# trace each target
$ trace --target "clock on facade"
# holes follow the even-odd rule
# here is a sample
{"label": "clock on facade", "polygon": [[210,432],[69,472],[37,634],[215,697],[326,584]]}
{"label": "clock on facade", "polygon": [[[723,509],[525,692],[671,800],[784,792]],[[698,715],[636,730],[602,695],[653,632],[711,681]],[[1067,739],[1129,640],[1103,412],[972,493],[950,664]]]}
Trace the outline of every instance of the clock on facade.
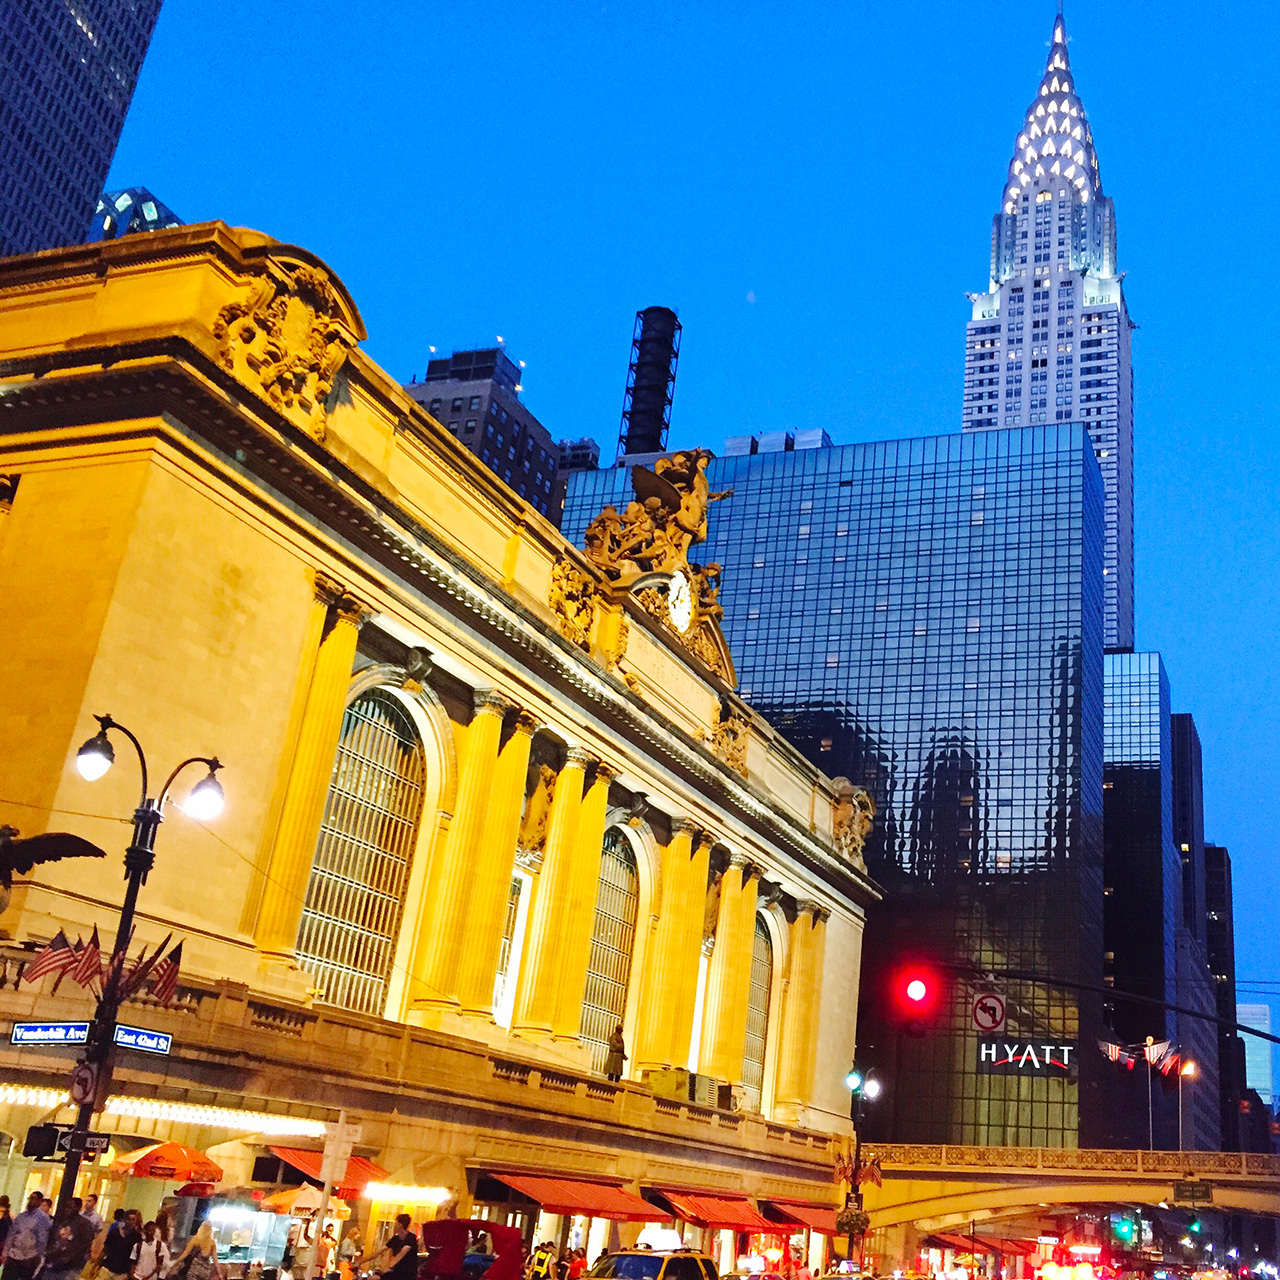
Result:
{"label": "clock on facade", "polygon": [[679,632],[684,633],[688,631],[693,619],[693,600],[691,586],[687,575],[682,570],[671,575],[667,593],[667,601],[668,613],[672,623]]}

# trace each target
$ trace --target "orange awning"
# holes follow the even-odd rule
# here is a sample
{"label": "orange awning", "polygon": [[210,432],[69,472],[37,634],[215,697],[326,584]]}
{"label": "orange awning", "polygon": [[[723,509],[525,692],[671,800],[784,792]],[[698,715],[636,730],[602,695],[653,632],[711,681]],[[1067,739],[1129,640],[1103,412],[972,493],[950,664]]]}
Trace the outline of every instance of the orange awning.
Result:
{"label": "orange awning", "polygon": [[779,1224],[770,1222],[759,1213],[745,1196],[728,1193],[713,1194],[695,1193],[658,1188],[659,1192],[671,1203],[680,1218],[695,1225],[729,1229],[753,1233],[764,1232],[778,1234]]}
{"label": "orange awning", "polygon": [[837,1234],[835,1223],[836,1210],[835,1206],[796,1201],[770,1200],[770,1205],[786,1218],[797,1224],[824,1235],[833,1236]]}
{"label": "orange awning", "polygon": [[494,1177],[539,1204],[545,1212],[563,1215],[579,1215],[619,1221],[664,1221],[668,1215],[661,1209],[614,1185],[539,1176],[495,1173]]}
{"label": "orange awning", "polygon": [[[386,1170],[362,1157],[353,1155],[349,1159],[340,1184],[333,1189],[333,1194],[344,1200],[358,1199],[369,1181],[386,1181],[388,1175]],[[272,1153],[311,1179],[320,1181],[324,1152],[305,1149],[271,1146]]]}

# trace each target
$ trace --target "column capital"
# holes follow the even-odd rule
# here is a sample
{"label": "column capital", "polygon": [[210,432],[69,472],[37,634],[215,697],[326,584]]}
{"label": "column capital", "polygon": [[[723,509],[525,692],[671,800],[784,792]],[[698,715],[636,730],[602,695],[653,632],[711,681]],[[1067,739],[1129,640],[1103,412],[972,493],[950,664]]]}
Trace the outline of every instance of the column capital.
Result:
{"label": "column capital", "polygon": [[359,629],[375,611],[373,607],[352,593],[339,581],[321,570],[313,570],[313,585],[314,597],[318,602],[335,611],[338,620],[350,623]]}
{"label": "column capital", "polygon": [[670,823],[673,836],[687,834],[691,841],[700,833],[701,829],[698,823],[687,817],[682,817]]}
{"label": "column capital", "polygon": [[829,918],[830,911],[814,900],[797,900],[797,918],[801,915],[807,914],[812,917],[814,925]]}
{"label": "column capital", "polygon": [[500,719],[510,710],[518,706],[515,702],[497,690],[492,688],[473,690],[473,706],[475,714],[487,713],[497,715]]}
{"label": "column capital", "polygon": [[514,732],[521,733],[531,737],[535,735],[543,725],[541,719],[530,711],[521,709],[517,714],[514,724]]}
{"label": "column capital", "polygon": [[747,869],[752,867],[753,865],[750,859],[746,854],[732,850],[729,855],[728,862],[729,867],[739,869],[744,871],[744,878]]}
{"label": "column capital", "polygon": [[571,746],[566,750],[565,759],[565,767],[577,767],[585,770],[591,764],[596,762],[597,758],[584,748],[576,746]]}
{"label": "column capital", "polygon": [[595,782],[604,782],[608,785],[615,781],[622,771],[617,767],[604,761],[598,761],[596,765]]}

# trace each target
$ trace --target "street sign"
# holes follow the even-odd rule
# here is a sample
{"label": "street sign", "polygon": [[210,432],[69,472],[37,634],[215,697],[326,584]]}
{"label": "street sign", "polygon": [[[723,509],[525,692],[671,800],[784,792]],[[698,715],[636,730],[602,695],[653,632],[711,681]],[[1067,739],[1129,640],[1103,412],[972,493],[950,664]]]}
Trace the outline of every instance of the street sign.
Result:
{"label": "street sign", "polygon": [[16,1045],[55,1045],[84,1043],[87,1039],[89,1022],[14,1022],[11,1032],[11,1044]]}
{"label": "street sign", "polygon": [[103,1132],[89,1131],[79,1135],[75,1134],[70,1126],[58,1137],[56,1150],[63,1153],[75,1150],[96,1154],[100,1154],[106,1151],[110,1145],[112,1135]]}
{"label": "street sign", "polygon": [[980,992],[973,997],[971,1008],[971,1020],[973,1029],[983,1036],[999,1036],[1004,1033],[1006,1021],[1006,1003],[1004,997],[996,993]]}
{"label": "street sign", "polygon": [[69,1092],[72,1102],[78,1105],[94,1100],[96,1096],[99,1076],[98,1064],[82,1062],[74,1070],[71,1079]]}
{"label": "street sign", "polygon": [[326,1125],[326,1138],[321,1167],[321,1182],[328,1187],[340,1186],[344,1177],[353,1146],[362,1139],[362,1127],[359,1123],[343,1121]]}
{"label": "street sign", "polygon": [[1198,1180],[1181,1180],[1174,1183],[1172,1199],[1176,1202],[1194,1204],[1205,1204],[1213,1202],[1213,1188],[1211,1183]]}
{"label": "street sign", "polygon": [[172,1043],[172,1035],[121,1024],[117,1024],[114,1035],[114,1043],[119,1046],[167,1056],[170,1052]]}
{"label": "street sign", "polygon": [[99,1154],[107,1150],[110,1145],[112,1134],[90,1131],[82,1135],[82,1142],[73,1145],[73,1126],[60,1124],[31,1125],[27,1132],[23,1149],[24,1156],[39,1159],[52,1159],[66,1154],[77,1144],[79,1150]]}

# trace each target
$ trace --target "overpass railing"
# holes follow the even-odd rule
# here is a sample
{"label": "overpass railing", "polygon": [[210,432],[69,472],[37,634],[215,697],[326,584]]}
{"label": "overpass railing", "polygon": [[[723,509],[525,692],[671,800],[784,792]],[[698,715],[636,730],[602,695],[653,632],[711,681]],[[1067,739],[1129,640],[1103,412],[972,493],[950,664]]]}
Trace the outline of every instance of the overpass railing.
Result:
{"label": "overpass railing", "polygon": [[896,1170],[908,1171],[952,1169],[958,1172],[981,1170],[1063,1172],[1109,1174],[1118,1172],[1134,1174],[1182,1174],[1280,1178],[1280,1156],[1259,1153],[1038,1148],[919,1144],[866,1144],[863,1159],[878,1157],[886,1175]]}

